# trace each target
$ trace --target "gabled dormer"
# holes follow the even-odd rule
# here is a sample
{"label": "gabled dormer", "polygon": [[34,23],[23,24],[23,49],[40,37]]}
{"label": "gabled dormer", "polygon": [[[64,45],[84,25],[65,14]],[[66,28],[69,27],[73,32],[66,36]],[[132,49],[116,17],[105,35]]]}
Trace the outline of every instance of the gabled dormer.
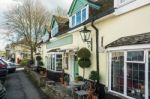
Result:
{"label": "gabled dormer", "polygon": [[51,36],[50,34],[51,30],[49,26],[45,26],[44,30],[43,31],[44,35],[42,37],[42,41],[45,42],[50,41],[48,40],[52,37]]}
{"label": "gabled dormer", "polygon": [[68,12],[69,18],[69,26],[72,28],[84,22],[89,19],[89,16],[90,18],[93,14],[93,12],[95,12],[99,10],[100,8],[100,3],[99,5],[98,0],[73,0],[73,1],[70,8]]}
{"label": "gabled dormer", "polygon": [[50,28],[51,26],[51,37],[54,37],[60,34],[61,34],[66,31],[69,27],[69,20],[65,17],[59,16],[55,16],[55,14],[52,18],[51,24]]}

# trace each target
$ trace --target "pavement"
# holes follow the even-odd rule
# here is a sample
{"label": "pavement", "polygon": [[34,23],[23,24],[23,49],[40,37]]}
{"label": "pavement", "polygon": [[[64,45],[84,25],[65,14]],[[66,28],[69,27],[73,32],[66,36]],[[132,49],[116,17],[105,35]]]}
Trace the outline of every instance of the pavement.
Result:
{"label": "pavement", "polygon": [[28,78],[26,74],[21,70],[19,71],[14,72],[16,73],[9,74],[6,80],[5,85],[7,92],[7,94],[6,99],[43,99],[41,94],[40,92],[32,83]]}

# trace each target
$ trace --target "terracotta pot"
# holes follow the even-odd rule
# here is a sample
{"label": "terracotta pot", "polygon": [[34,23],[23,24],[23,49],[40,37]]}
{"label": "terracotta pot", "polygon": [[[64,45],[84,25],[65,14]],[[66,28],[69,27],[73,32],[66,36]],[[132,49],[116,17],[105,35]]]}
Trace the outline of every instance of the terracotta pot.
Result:
{"label": "terracotta pot", "polygon": [[67,87],[68,86],[68,82],[64,81],[64,86]]}
{"label": "terracotta pot", "polygon": [[92,95],[92,99],[97,99],[97,95]]}
{"label": "terracotta pot", "polygon": [[45,73],[42,71],[40,71],[40,74],[43,75]]}
{"label": "terracotta pot", "polygon": [[63,82],[63,78],[60,78],[61,85],[62,83],[63,85],[64,80]]}

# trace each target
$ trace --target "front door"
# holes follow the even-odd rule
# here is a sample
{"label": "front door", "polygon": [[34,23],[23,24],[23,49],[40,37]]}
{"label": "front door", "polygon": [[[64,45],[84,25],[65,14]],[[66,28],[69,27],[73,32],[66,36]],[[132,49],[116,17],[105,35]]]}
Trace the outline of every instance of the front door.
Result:
{"label": "front door", "polygon": [[74,81],[76,76],[78,75],[78,66],[77,57],[75,55],[71,55],[70,58],[70,81]]}

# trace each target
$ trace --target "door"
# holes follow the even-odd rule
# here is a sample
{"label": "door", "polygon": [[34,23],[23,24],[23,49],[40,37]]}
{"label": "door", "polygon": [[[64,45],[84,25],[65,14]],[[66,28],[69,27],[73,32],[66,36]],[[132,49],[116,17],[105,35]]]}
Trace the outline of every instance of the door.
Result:
{"label": "door", "polygon": [[79,74],[79,67],[78,63],[77,56],[74,56],[74,78],[78,76]]}
{"label": "door", "polygon": [[69,67],[70,65],[70,81],[74,81],[74,62],[75,64],[74,60],[74,56],[72,55],[71,54],[69,60],[70,60],[69,64],[70,63]]}
{"label": "door", "polygon": [[79,72],[78,68],[78,64],[77,57],[78,56],[72,55],[70,57],[70,81],[74,81],[76,76],[80,73],[77,72]]}

